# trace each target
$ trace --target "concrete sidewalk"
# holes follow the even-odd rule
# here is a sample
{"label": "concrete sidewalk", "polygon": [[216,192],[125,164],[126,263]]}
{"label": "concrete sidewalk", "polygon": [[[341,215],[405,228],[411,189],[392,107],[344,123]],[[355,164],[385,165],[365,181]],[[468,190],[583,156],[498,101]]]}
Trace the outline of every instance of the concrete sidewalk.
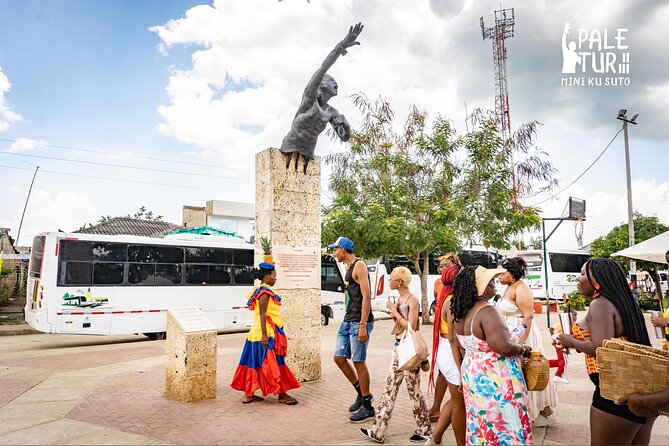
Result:
{"label": "concrete sidewalk", "polygon": [[[300,401],[295,407],[279,404],[275,397],[267,397],[263,402],[241,405],[242,394],[229,387],[246,334],[218,335],[218,396],[214,399],[193,403],[180,403],[166,398],[163,393],[164,365],[164,341],[150,341],[142,336],[103,337],[42,334],[1,338],[0,343],[0,444],[362,444],[373,444],[359,433],[359,427],[368,427],[371,423],[358,425],[349,423],[347,408],[354,399],[354,391],[332,361],[337,325],[331,325],[323,328],[322,341],[323,378],[317,382],[307,383],[290,393]],[[588,414],[593,387],[585,373],[583,355],[573,354],[569,364],[569,384],[558,387],[560,404],[556,411],[557,425],[534,429],[535,444],[589,444]],[[372,379],[372,393],[380,397],[385,383],[391,347],[391,321],[376,321],[369,350],[368,365]],[[400,391],[388,432],[388,444],[407,444],[415,426],[406,390]],[[669,444],[669,418],[660,418],[656,423],[651,444]],[[537,315],[536,321],[543,330],[547,357],[554,357],[554,350],[550,345],[544,316]],[[427,395],[427,375],[423,374],[422,387],[429,406],[433,395]],[[453,436],[449,428],[443,444],[453,444]],[[431,326],[424,326],[421,331],[427,340],[431,335]]]}

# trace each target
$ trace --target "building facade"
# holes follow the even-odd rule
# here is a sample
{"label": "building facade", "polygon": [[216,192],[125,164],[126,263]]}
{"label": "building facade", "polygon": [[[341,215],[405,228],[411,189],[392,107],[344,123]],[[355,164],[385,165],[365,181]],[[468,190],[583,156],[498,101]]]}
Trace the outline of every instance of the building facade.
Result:
{"label": "building facade", "polygon": [[242,237],[246,240],[250,240],[254,233],[255,227],[255,208],[253,203],[247,203],[217,200],[211,200],[206,202],[204,207],[184,205],[182,209],[183,213],[182,226],[189,228],[193,228],[203,226],[209,226],[229,233],[233,233]]}

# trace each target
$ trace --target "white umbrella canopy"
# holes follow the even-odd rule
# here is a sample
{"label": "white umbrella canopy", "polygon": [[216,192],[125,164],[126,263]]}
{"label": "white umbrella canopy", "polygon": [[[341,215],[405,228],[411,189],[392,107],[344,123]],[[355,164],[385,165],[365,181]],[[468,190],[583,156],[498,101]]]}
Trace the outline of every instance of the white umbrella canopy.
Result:
{"label": "white umbrella canopy", "polygon": [[623,257],[628,259],[642,261],[667,264],[665,256],[666,253],[669,249],[669,231],[668,231],[661,234],[615,253],[611,254],[611,257]]}

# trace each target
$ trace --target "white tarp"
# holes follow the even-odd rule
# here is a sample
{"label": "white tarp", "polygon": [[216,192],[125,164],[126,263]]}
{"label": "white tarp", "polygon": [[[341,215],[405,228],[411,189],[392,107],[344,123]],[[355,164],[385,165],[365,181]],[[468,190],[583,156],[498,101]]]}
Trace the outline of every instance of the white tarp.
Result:
{"label": "white tarp", "polygon": [[666,264],[665,254],[669,249],[669,231],[668,231],[654,237],[612,254],[611,257],[624,257],[629,259]]}

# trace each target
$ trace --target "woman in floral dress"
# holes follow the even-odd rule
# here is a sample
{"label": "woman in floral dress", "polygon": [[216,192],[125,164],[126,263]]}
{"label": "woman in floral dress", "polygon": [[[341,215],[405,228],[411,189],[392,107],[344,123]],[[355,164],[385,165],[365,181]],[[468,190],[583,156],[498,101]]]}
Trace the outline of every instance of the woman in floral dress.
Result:
{"label": "woman in floral dress", "polygon": [[510,331],[499,313],[486,302],[496,293],[492,279],[497,275],[504,273],[504,269],[487,269],[480,267],[464,267],[455,278],[451,308],[455,323],[455,329],[459,342],[465,351],[461,369],[464,400],[467,411],[466,430],[466,444],[479,445],[532,444],[533,440],[528,410],[528,393],[520,365],[519,356],[529,357],[532,350],[529,346],[512,341],[512,336],[517,342],[522,334],[522,330]]}

